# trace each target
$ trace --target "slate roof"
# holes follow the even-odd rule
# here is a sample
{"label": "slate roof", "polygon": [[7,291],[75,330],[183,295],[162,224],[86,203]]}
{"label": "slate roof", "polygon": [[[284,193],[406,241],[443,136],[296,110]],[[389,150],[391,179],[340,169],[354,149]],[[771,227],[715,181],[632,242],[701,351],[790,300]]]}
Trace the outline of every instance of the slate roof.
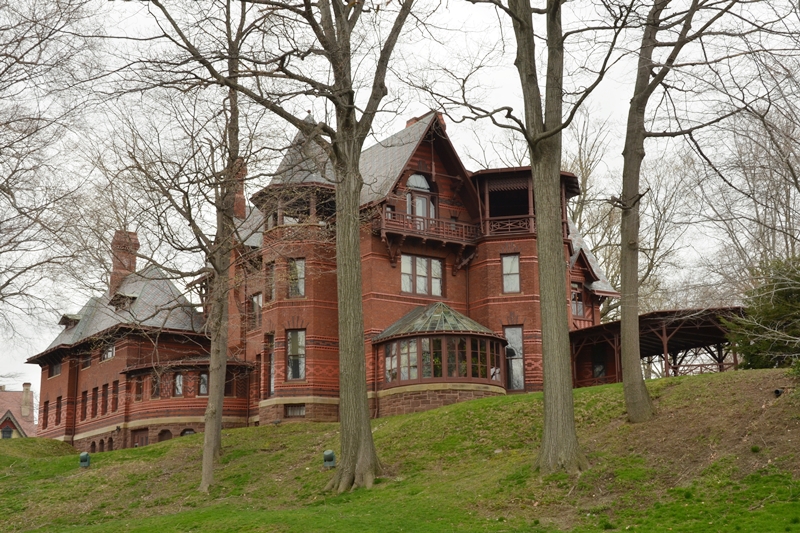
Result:
{"label": "slate roof", "polygon": [[618,297],[621,295],[614,288],[607,279],[604,272],[596,258],[591,251],[588,245],[572,220],[568,220],[569,230],[569,237],[572,243],[573,253],[570,259],[570,268],[574,265],[581,252],[585,255],[589,267],[597,280],[584,285],[588,290],[602,296]]}
{"label": "slate roof", "polygon": [[35,436],[36,432],[36,426],[33,420],[33,415],[31,415],[28,420],[21,416],[21,409],[24,391],[10,391],[4,390],[0,392],[0,424],[10,419],[17,428],[24,436],[31,437]]}
{"label": "slate roof", "polygon": [[[303,132],[298,132],[277,169],[272,183],[279,184],[305,184],[318,183],[331,186],[335,183],[334,178],[333,167],[327,155],[317,143],[308,140]],[[314,123],[310,113],[304,120],[309,123]]]}
{"label": "slate roof", "polygon": [[[118,309],[111,305],[111,298],[106,294],[100,297],[92,297],[77,314],[80,318],[76,325],[70,328],[65,328],[48,347],[45,352],[60,346],[71,346],[116,326],[127,325],[138,327],[146,327],[193,332],[200,332],[203,326],[202,314],[197,311],[192,303],[187,300],[161,270],[154,266],[150,266],[141,271],[127,276],[116,293],[134,298],[126,309]],[[32,362],[42,354],[29,358],[28,362]]]}
{"label": "slate roof", "polygon": [[420,306],[408,313],[373,339],[373,343],[385,341],[391,338],[419,335],[425,333],[452,333],[477,334],[502,338],[490,329],[451,308],[442,302],[438,302],[425,307]]}
{"label": "slate roof", "polygon": [[406,128],[366,149],[362,152],[360,160],[360,171],[364,180],[364,185],[361,192],[361,205],[381,200],[389,194],[409,160],[427,132],[431,124],[436,118],[436,113],[431,111]]}
{"label": "slate roof", "polygon": [[262,237],[264,226],[264,217],[261,211],[247,204],[246,209],[246,215],[245,220],[235,219],[235,222],[239,238],[244,240],[245,245],[251,247],[261,247],[262,243]]}

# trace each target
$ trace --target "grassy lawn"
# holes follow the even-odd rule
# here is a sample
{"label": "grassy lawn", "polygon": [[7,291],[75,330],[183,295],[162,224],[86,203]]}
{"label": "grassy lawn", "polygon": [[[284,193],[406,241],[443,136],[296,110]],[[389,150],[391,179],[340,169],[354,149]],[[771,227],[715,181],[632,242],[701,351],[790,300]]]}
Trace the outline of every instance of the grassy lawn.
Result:
{"label": "grassy lawn", "polygon": [[198,492],[202,435],[189,436],[141,448],[94,454],[90,469],[79,469],[76,450],[59,442],[33,439],[0,442],[0,531],[116,531],[411,532],[621,531],[742,532],[800,531],[800,457],[795,451],[800,440],[800,394],[792,392],[775,399],[772,390],[796,386],[781,371],[751,371],[653,381],[648,384],[660,411],[654,421],[633,426],[625,422],[621,384],[574,391],[579,438],[592,467],[579,475],[558,474],[542,477],[532,467],[541,436],[542,395],[526,394],[472,401],[418,414],[373,420],[373,434],[386,471],[373,489],[335,495],[321,491],[332,474],[321,467],[323,450],[338,449],[338,424],[296,423],[223,431],[224,454],[216,474],[219,482],[207,496]]}

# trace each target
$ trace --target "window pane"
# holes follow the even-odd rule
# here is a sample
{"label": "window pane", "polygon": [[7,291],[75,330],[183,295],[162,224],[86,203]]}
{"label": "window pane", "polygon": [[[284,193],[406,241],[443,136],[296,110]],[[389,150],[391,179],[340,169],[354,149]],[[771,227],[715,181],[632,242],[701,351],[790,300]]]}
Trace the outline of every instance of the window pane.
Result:
{"label": "window pane", "polygon": [[428,271],[428,261],[426,258],[418,257],[416,259],[416,293],[421,294],[428,294]]}
{"label": "window pane", "polygon": [[385,366],[386,382],[397,381],[397,344],[393,342],[393,343],[385,345]]}
{"label": "window pane", "polygon": [[468,369],[467,364],[467,349],[466,338],[460,337],[458,339],[458,343],[457,347],[458,351],[458,373],[459,377],[467,377],[467,373]]}
{"label": "window pane", "polygon": [[413,274],[412,270],[413,256],[405,255],[401,255],[401,291],[410,293],[413,292]]}
{"label": "window pane", "polygon": [[431,360],[430,343],[430,339],[424,338],[420,340],[421,344],[422,368],[422,378],[428,378],[432,377]]}
{"label": "window pane", "polygon": [[452,337],[447,337],[447,369],[448,367],[447,375],[450,377],[457,377],[457,353],[456,338]]}
{"label": "window pane", "polygon": [[408,378],[409,344],[408,340],[401,340],[400,343],[400,380],[407,380]]}
{"label": "window pane", "polygon": [[519,277],[519,256],[517,255],[502,256],[503,288],[503,292],[520,292]]}
{"label": "window pane", "polygon": [[409,341],[409,379],[417,379],[418,375],[417,340],[413,339]]}
{"label": "window pane", "polygon": [[174,379],[174,396],[183,396],[183,376],[180,374],[175,374]]}
{"label": "window pane", "polygon": [[305,379],[305,330],[289,330],[287,334],[287,379]]}
{"label": "window pane", "polygon": [[442,377],[442,361],[443,363],[442,354],[442,339],[436,338],[432,339],[433,373],[433,377],[439,378]]}
{"label": "window pane", "polygon": [[201,373],[199,376],[199,385],[198,394],[203,396],[208,395],[208,373]]}
{"label": "window pane", "polygon": [[289,297],[303,297],[305,294],[305,263],[304,259],[290,259],[288,264],[289,268]]}
{"label": "window pane", "polygon": [[431,294],[437,296],[442,296],[442,261],[435,259],[431,259],[431,279],[432,285],[431,290]]}
{"label": "window pane", "polygon": [[475,378],[479,377],[479,366],[478,343],[478,339],[472,338],[470,343],[471,345],[471,377]]}

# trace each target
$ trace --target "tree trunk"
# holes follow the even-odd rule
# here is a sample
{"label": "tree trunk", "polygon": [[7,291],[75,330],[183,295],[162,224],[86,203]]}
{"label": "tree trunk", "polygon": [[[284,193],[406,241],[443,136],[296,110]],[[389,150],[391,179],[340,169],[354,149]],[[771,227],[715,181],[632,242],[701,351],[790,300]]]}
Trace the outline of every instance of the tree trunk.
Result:
{"label": "tree trunk", "polygon": [[644,144],[646,131],[644,122],[647,102],[654,88],[650,79],[653,52],[657,37],[659,15],[670,0],[656,0],[652,7],[643,33],[633,98],[630,102],[623,155],[622,190],[621,198],[620,265],[620,306],[621,360],[625,401],[629,420],[634,423],[646,421],[652,418],[654,409],[643,379],[640,352],[638,300],[639,280],[638,276],[640,209],[639,183],[642,163],[645,156]]}
{"label": "tree trunk", "polygon": [[[207,326],[211,336],[211,348],[209,370],[209,385],[207,406],[204,419],[204,437],[200,491],[207,492],[214,479],[214,466],[221,453],[221,434],[227,355],[227,341],[228,293],[229,277],[226,270],[214,277],[211,293],[211,309],[210,316]],[[219,263],[227,263],[224,259]]]}
{"label": "tree trunk", "polygon": [[361,277],[360,220],[359,214],[360,196],[363,180],[358,170],[360,143],[349,143],[346,162],[341,172],[337,172],[336,201],[336,234],[339,346],[339,382],[340,406],[341,458],[335,475],[326,489],[342,491],[361,486],[370,488],[381,469],[372,436],[367,391]]}
{"label": "tree trunk", "polygon": [[[516,65],[520,78],[524,97],[525,119],[534,186],[540,292],[544,386],[544,426],[542,443],[537,465],[543,474],[562,469],[573,471],[586,468],[587,462],[579,447],[575,428],[566,287],[567,281],[562,216],[560,167],[561,161],[562,94],[563,84],[563,44],[559,0],[548,0],[546,8],[548,60],[544,103],[542,99],[537,80],[535,42],[530,5],[526,0],[509,0],[509,9],[515,14],[514,28],[517,45]],[[541,134],[552,133],[547,138]]]}

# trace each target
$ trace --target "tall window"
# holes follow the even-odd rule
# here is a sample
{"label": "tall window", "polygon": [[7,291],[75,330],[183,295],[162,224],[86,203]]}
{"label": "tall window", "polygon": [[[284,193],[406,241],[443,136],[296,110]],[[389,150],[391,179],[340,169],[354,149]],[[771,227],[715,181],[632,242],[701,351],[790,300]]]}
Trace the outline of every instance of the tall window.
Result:
{"label": "tall window", "polygon": [[[412,174],[407,181],[407,186],[409,190],[406,195],[407,214],[425,218],[436,219],[436,210],[433,196],[430,193],[431,188],[426,178],[420,174]],[[424,222],[417,218],[417,229],[424,229]]]}
{"label": "tall window", "polygon": [[156,399],[160,398],[161,389],[160,388],[160,376],[154,373],[151,378],[151,399]]}
{"label": "tall window", "polygon": [[289,259],[288,264],[289,298],[305,297],[305,259]]}
{"label": "tall window", "polygon": [[287,330],[287,379],[292,380],[305,379],[305,330]]}
{"label": "tall window", "polygon": [[86,353],[81,356],[81,367],[82,369],[89,368],[91,365],[91,357],[92,359],[91,353]]}
{"label": "tall window", "polygon": [[42,425],[42,429],[46,429],[48,427],[49,409],[49,401],[45,401],[44,403],[42,416],[42,420],[41,425]]}
{"label": "tall window", "polygon": [[513,293],[520,292],[520,281],[519,258],[519,254],[515,254],[511,255],[501,255],[503,284],[503,293]]}
{"label": "tall window", "polygon": [[81,397],[81,421],[86,420],[88,407],[88,391],[83,391]]}
{"label": "tall window", "polygon": [[115,413],[118,409],[119,387],[119,381],[115,380],[112,384],[112,390],[111,411]]}
{"label": "tall window", "polygon": [[265,271],[265,291],[265,300],[270,301],[274,300],[275,296],[275,266],[274,262],[266,264]]}
{"label": "tall window", "polygon": [[583,288],[582,284],[575,282],[571,282],[571,305],[573,317],[584,317],[585,315]]}
{"label": "tall window", "polygon": [[403,254],[401,257],[401,288],[402,292],[436,296],[442,296],[443,282],[443,278],[442,274],[443,268],[442,260]]}
{"label": "tall window", "polygon": [[92,389],[92,398],[91,417],[93,418],[97,417],[98,413],[98,396],[99,396],[98,392],[99,390],[97,386]]}
{"label": "tall window", "polygon": [[62,396],[58,396],[56,402],[55,424],[56,425],[60,425],[61,421],[62,401]]}
{"label": "tall window", "polygon": [[142,401],[143,397],[143,376],[137,376],[134,383],[134,401]]}
{"label": "tall window", "polygon": [[509,326],[504,328],[504,335],[509,343],[506,348],[507,370],[507,388],[510,390],[520,390],[524,389],[523,345],[523,328],[520,326]]}
{"label": "tall window", "polygon": [[101,361],[103,361],[111,359],[115,356],[115,345],[110,345],[105,348],[101,356]]}
{"label": "tall window", "polygon": [[261,327],[262,307],[263,301],[261,292],[253,295],[248,298],[248,329],[255,329]]}
{"label": "tall window", "polygon": [[183,396],[183,375],[180,373],[175,373],[173,379],[173,396],[178,397]]}
{"label": "tall window", "polygon": [[59,360],[59,362],[50,364],[49,367],[49,377],[54,377],[60,375],[62,366],[62,364]]}
{"label": "tall window", "polygon": [[224,388],[224,396],[235,396],[236,388],[236,375],[232,372],[230,370],[226,370],[226,374]]}
{"label": "tall window", "polygon": [[207,396],[209,387],[209,376],[207,372],[202,372],[199,374],[198,395],[201,396]]}
{"label": "tall window", "polygon": [[103,384],[102,389],[101,414],[103,415],[107,414],[108,408],[108,384]]}

